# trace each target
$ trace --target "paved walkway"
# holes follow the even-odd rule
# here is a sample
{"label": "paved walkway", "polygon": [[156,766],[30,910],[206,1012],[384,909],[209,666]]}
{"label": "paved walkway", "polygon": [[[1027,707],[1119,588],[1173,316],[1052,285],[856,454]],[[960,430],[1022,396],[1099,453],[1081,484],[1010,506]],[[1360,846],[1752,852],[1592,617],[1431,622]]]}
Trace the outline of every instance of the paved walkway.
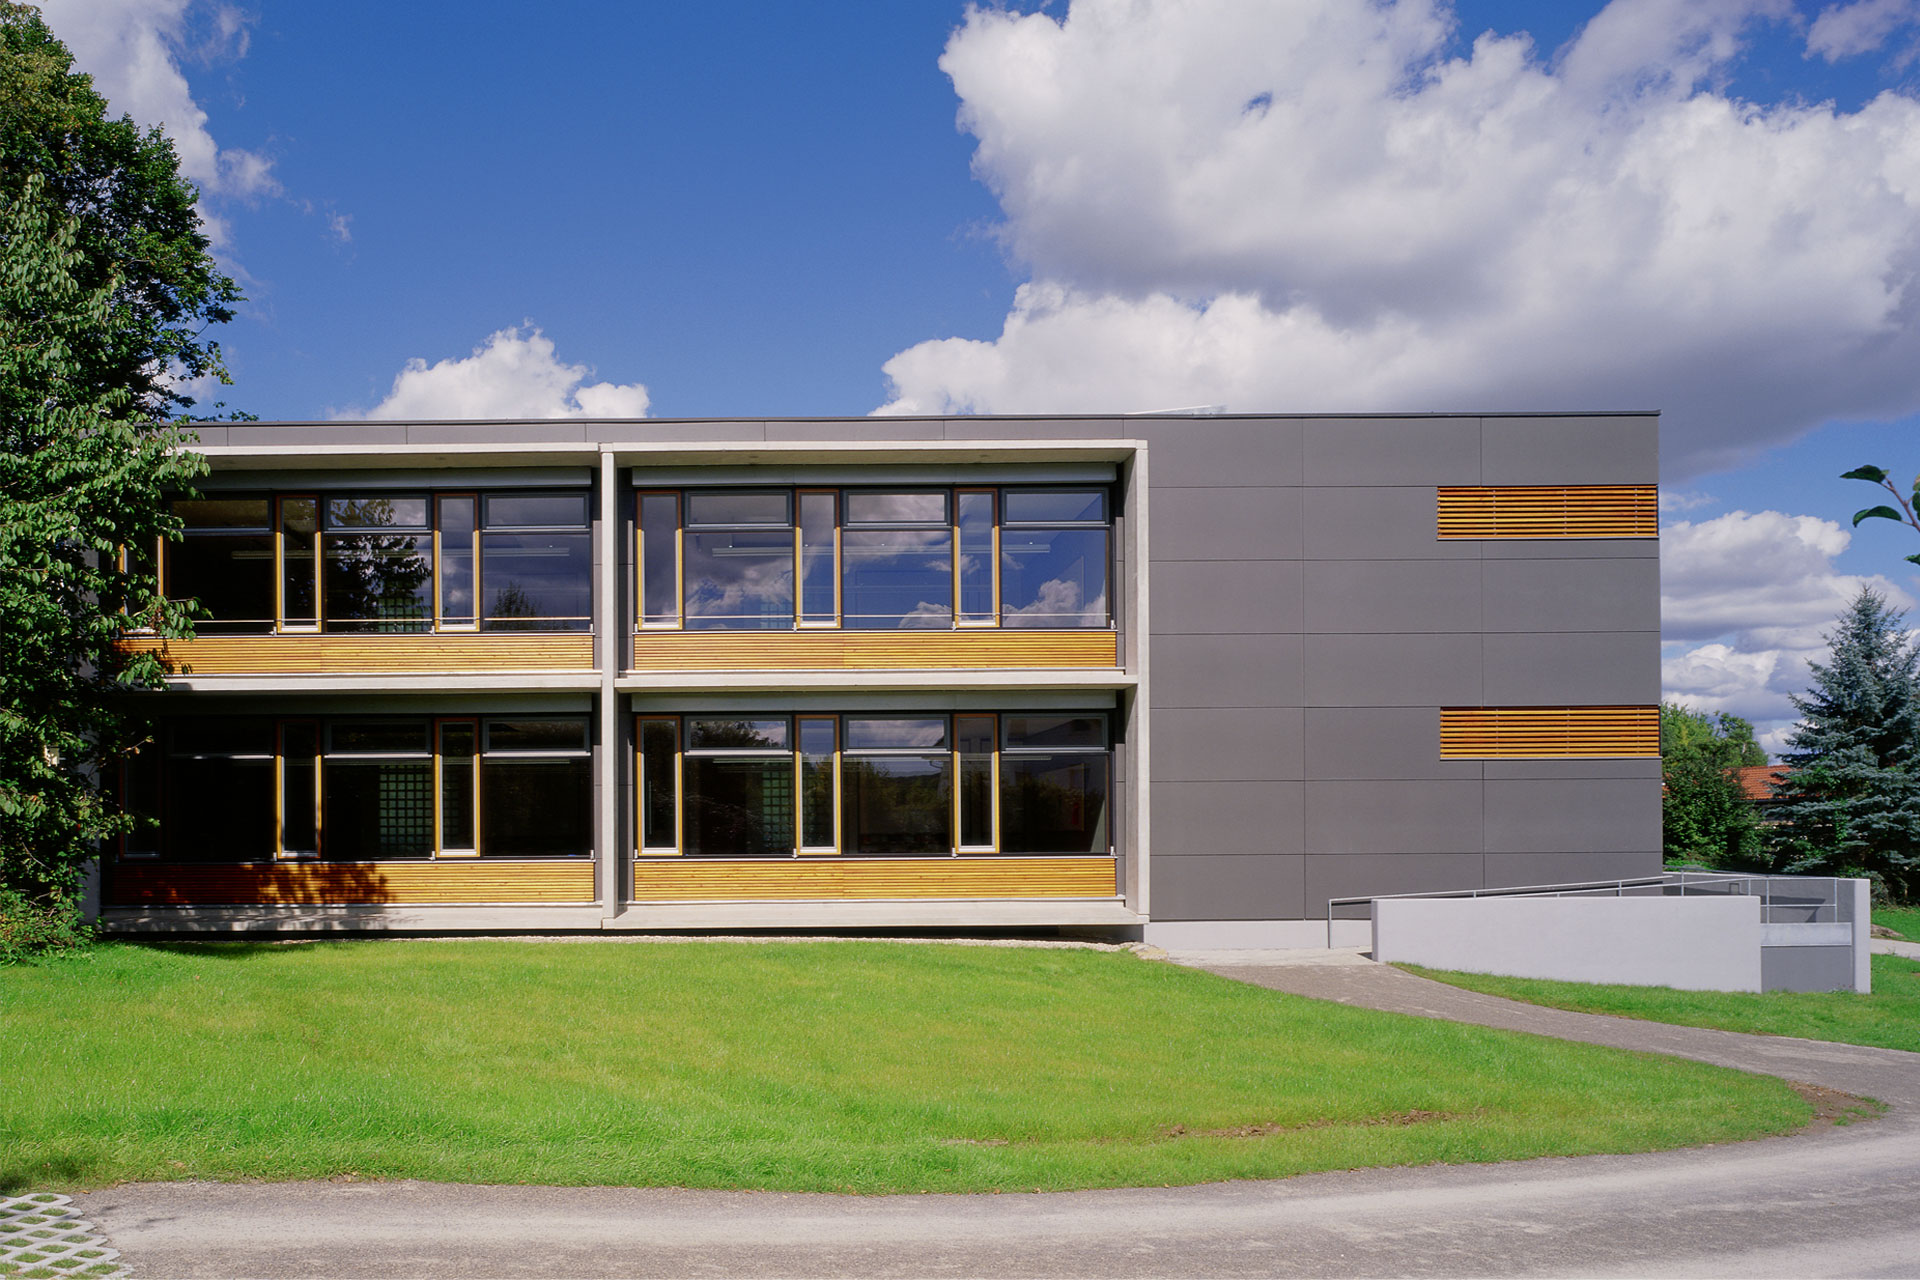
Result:
{"label": "paved walkway", "polygon": [[475,1187],[422,1184],[138,1184],[74,1198],[79,1209],[103,1230],[136,1276],[657,1276],[709,1273],[749,1276],[1370,1276],[1375,1275],[1918,1276],[1920,1263],[1920,1054],[1725,1033],[1547,1010],[1460,991],[1340,952],[1181,955],[1175,961],[1298,994],[1698,1058],[1882,1099],[1892,1105],[1885,1118],[1757,1142],[1641,1155],[1357,1171],[1266,1182],[1043,1195],[850,1197],[597,1188]]}

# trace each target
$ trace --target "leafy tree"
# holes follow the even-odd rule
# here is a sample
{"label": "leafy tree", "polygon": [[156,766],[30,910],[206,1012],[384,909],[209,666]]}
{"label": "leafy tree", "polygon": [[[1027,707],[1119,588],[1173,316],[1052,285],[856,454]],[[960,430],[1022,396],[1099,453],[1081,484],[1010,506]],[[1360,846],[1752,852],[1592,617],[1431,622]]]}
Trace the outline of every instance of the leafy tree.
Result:
{"label": "leafy tree", "polygon": [[1751,723],[1726,713],[1699,713],[1674,703],[1661,704],[1661,745],[1663,780],[1663,843],[1668,861],[1698,862],[1719,868],[1742,869],[1755,865],[1760,853],[1757,816],[1734,771],[1743,766],[1766,764],[1766,755],[1754,739]]}
{"label": "leafy tree", "polygon": [[0,936],[57,941],[70,936],[82,870],[100,840],[128,829],[109,784],[118,761],[143,741],[146,726],[127,694],[159,685],[162,671],[153,656],[123,654],[116,643],[135,626],[165,637],[192,634],[183,610],[162,599],[141,551],[179,530],[163,499],[204,470],[204,461],[182,449],[191,439],[164,419],[192,404],[176,387],[181,379],[224,374],[217,347],[201,336],[207,325],[228,319],[238,291],[214,266],[194,209],[196,198],[164,136],[106,116],[106,105],[32,8],[0,3],[0,434],[0,749]]}
{"label": "leafy tree", "polygon": [[1806,696],[1792,699],[1803,720],[1789,740],[1788,773],[1780,792],[1779,823],[1772,831],[1776,867],[1791,873],[1870,876],[1894,896],[1905,898],[1920,890],[1920,654],[1904,629],[1904,615],[1871,589],[1863,589],[1836,624],[1826,664],[1810,664],[1814,683]]}
{"label": "leafy tree", "polygon": [[[1870,465],[1860,467],[1843,474],[1841,478],[1861,480],[1876,484],[1888,491],[1899,505],[1898,509],[1882,504],[1860,510],[1853,515],[1852,525],[1857,528],[1866,518],[1889,519],[1920,530],[1920,518],[1916,518],[1916,510],[1920,510],[1920,477],[1916,477],[1910,496],[1902,494],[1901,490],[1892,483],[1884,469]],[[1911,563],[1920,564],[1920,553],[1905,557]]]}

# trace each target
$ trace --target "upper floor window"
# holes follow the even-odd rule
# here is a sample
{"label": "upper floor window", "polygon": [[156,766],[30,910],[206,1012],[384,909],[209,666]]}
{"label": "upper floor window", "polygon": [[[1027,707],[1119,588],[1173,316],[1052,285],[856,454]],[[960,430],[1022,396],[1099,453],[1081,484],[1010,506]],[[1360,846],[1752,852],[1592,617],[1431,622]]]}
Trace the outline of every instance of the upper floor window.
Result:
{"label": "upper floor window", "polygon": [[1110,624],[1111,516],[1105,487],[902,488],[896,489],[726,489],[643,492],[637,498],[639,622],[642,628],[721,629],[832,628],[882,630],[970,627],[1103,628]]}
{"label": "upper floor window", "polygon": [[183,540],[162,547],[165,590],[171,598],[197,598],[210,615],[198,625],[205,634],[256,634],[324,631],[370,633],[494,630],[585,631],[591,627],[592,593],[588,500],[584,492],[505,492],[492,493],[366,493],[226,495],[174,502],[184,526]]}

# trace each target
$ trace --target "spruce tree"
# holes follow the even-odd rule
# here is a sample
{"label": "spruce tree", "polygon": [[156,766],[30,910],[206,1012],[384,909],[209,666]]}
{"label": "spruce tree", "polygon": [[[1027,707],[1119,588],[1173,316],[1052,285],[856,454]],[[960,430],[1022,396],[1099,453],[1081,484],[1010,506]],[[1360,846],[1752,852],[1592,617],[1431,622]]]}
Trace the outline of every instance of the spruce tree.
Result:
{"label": "spruce tree", "polygon": [[1790,873],[1869,876],[1895,897],[1910,898],[1920,889],[1920,654],[1904,629],[1904,614],[1871,589],[1862,589],[1829,635],[1830,653],[1825,664],[1810,664],[1813,682],[1806,696],[1792,699],[1803,720],[1789,740],[1788,777],[1781,790],[1780,823],[1772,830],[1776,869]]}

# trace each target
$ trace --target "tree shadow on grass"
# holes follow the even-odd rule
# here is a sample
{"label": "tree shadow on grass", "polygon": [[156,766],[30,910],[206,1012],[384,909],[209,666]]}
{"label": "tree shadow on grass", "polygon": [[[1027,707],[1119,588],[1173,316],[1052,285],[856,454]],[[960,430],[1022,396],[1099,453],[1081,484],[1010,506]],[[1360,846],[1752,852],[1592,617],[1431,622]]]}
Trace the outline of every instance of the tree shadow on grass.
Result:
{"label": "tree shadow on grass", "polygon": [[63,1156],[43,1161],[37,1164],[15,1163],[0,1164],[0,1195],[15,1195],[57,1184],[87,1183],[99,1180],[99,1172],[93,1162]]}

